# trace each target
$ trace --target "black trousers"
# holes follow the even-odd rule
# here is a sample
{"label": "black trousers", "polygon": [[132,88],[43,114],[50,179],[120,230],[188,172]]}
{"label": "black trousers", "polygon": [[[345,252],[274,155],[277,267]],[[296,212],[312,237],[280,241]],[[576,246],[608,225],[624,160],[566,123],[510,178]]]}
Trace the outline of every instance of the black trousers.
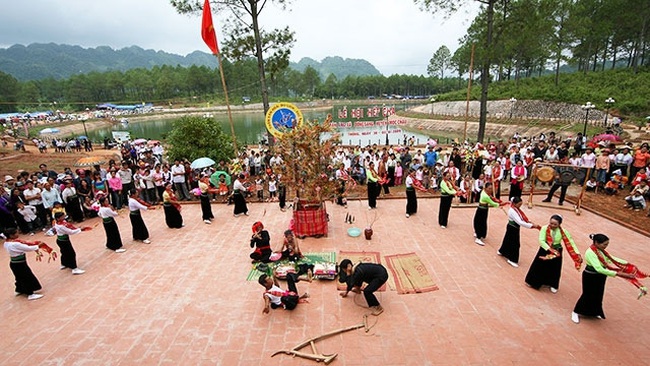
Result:
{"label": "black trousers", "polygon": [[368,181],[367,187],[368,203],[369,207],[374,208],[376,208],[376,199],[379,192],[379,187],[377,183],[375,182]]}
{"label": "black trousers", "polygon": [[552,198],[554,193],[561,187],[561,191],[559,199],[559,203],[563,203],[565,199],[566,194],[568,187],[568,185],[564,185],[564,184],[561,185],[557,183],[554,183],[549,192],[546,199],[550,201]]}
{"label": "black trousers", "polygon": [[449,214],[453,199],[453,195],[442,195],[440,201],[438,220],[439,226],[448,226],[448,220]]}

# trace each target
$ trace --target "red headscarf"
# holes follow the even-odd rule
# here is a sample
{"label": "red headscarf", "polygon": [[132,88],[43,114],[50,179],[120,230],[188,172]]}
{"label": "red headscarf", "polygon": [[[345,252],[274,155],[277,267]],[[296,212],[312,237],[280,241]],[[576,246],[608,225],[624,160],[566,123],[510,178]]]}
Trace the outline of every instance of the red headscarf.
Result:
{"label": "red headscarf", "polygon": [[253,233],[257,233],[259,228],[263,229],[264,227],[262,223],[258,221],[253,224],[252,229]]}

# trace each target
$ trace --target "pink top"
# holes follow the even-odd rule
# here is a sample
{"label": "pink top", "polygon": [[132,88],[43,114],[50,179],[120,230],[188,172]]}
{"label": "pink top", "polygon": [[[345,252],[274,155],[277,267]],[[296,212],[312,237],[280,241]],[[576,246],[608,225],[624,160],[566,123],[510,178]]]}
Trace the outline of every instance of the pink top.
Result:
{"label": "pink top", "polygon": [[122,190],[123,187],[121,179],[117,174],[110,179],[108,181],[109,187],[112,189],[110,190],[117,191]]}

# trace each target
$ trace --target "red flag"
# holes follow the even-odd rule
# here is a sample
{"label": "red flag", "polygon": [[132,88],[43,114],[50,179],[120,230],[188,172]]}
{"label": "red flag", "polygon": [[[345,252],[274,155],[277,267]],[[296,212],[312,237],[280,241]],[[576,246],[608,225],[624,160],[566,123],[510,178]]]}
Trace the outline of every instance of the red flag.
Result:
{"label": "red flag", "polygon": [[201,32],[203,40],[210,49],[214,55],[219,54],[216,35],[215,30],[213,24],[211,11],[210,7],[209,0],[205,0],[203,8],[202,24],[202,28]]}

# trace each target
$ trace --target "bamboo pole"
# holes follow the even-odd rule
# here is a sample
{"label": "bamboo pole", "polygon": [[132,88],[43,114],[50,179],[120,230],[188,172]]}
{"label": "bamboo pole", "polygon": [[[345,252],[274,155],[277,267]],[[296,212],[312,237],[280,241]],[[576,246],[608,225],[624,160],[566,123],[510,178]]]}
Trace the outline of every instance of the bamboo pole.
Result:
{"label": "bamboo pole", "polygon": [[472,44],[471,57],[470,59],[469,76],[467,92],[466,105],[465,122],[464,125],[463,144],[467,138],[467,129],[469,114],[469,107],[471,88],[473,76],[473,70],[474,54],[475,46],[476,45]]}
{"label": "bamboo pole", "polygon": [[233,143],[234,153],[236,158],[238,156],[238,152],[237,143],[232,116],[229,100],[227,88],[226,84],[223,70],[221,53],[219,51],[216,55],[218,60],[220,74],[223,88],[225,96],[225,102],[226,102],[229,121]]}

